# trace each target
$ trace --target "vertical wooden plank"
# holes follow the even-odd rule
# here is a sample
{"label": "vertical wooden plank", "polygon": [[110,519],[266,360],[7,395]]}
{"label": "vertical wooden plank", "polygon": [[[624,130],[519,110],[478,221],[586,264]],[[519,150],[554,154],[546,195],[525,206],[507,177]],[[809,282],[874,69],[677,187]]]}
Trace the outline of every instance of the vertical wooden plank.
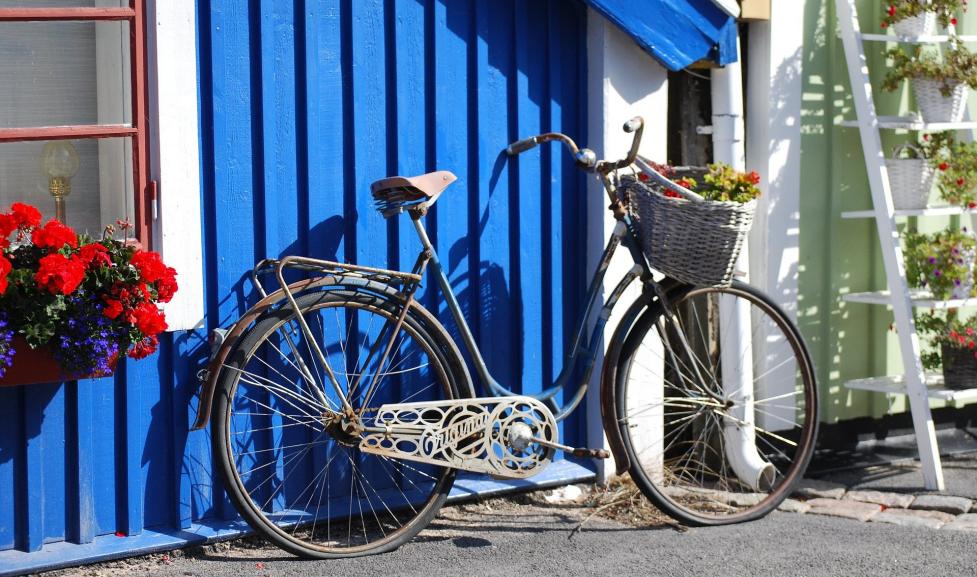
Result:
{"label": "vertical wooden plank", "polygon": [[512,296],[509,289],[510,269],[510,163],[502,151],[508,143],[515,140],[509,117],[510,85],[513,63],[513,1],[479,0],[477,4],[477,88],[479,145],[477,150],[479,182],[478,206],[479,222],[477,236],[479,244],[479,263],[478,298],[475,304],[480,335],[493,337],[481,339],[482,351],[491,372],[502,385],[518,389],[513,368],[512,339],[515,324],[512,318]]}
{"label": "vertical wooden plank", "polygon": [[313,257],[331,260],[343,260],[345,220],[349,217],[344,214],[344,169],[345,163],[344,134],[347,129],[344,116],[344,100],[340,0],[308,0],[305,4],[305,26],[306,52],[305,56],[306,94],[314,103],[307,106],[307,123],[308,171],[306,176],[308,196],[306,203],[308,207],[308,254]]}
{"label": "vertical wooden plank", "polygon": [[0,389],[0,551],[13,548],[18,541],[16,508],[20,507],[15,488],[17,480],[15,467],[22,444],[20,425],[21,412],[18,392],[19,388],[7,387]]}
{"label": "vertical wooden plank", "polygon": [[170,457],[172,492],[173,498],[168,507],[172,526],[178,529],[190,528],[193,518],[193,485],[195,462],[202,458],[209,461],[209,451],[197,457],[201,444],[195,441],[198,434],[189,432],[191,409],[197,384],[193,368],[201,365],[208,349],[205,330],[197,330],[166,334],[164,338],[166,345],[165,370],[171,392],[169,396],[172,428],[170,435],[173,450]]}
{"label": "vertical wooden plank", "polygon": [[[138,376],[145,374],[138,363],[126,362],[116,380],[116,397],[119,401],[122,421],[121,426],[117,431],[120,435],[119,468],[118,472],[123,484],[122,499],[119,506],[121,518],[119,523],[121,531],[127,535],[137,535],[142,532],[144,525],[144,498],[143,473],[141,465],[142,449],[141,445],[143,422],[142,388]],[[143,362],[155,361],[156,355],[145,358]]]}
{"label": "vertical wooden plank", "polygon": [[[428,144],[427,121],[427,98],[431,97],[427,92],[427,82],[428,74],[426,58],[426,12],[429,2],[421,0],[396,0],[395,8],[396,95],[396,151],[397,155],[396,174],[411,176],[427,172],[426,152]],[[413,265],[420,247],[413,227],[407,219],[401,219],[399,229],[400,267],[405,269]],[[456,192],[457,183],[452,186],[451,192]]]}
{"label": "vertical wooden plank", "polygon": [[172,504],[174,500],[173,435],[172,393],[170,375],[171,371],[168,362],[171,355],[171,339],[165,337],[160,340],[159,349],[154,355],[145,359],[128,362],[128,389],[140,389],[139,407],[140,419],[135,436],[129,433],[130,441],[134,441],[132,449],[138,456],[138,461],[130,462],[130,466],[137,465],[140,470],[141,482],[143,527],[169,526],[172,522]]}
{"label": "vertical wooden plank", "polygon": [[117,433],[122,425],[121,420],[117,419],[116,402],[116,380],[122,377],[114,376],[84,381],[85,395],[91,398],[87,418],[82,411],[85,405],[80,405],[79,418],[91,421],[90,432],[91,441],[85,444],[86,448],[90,446],[88,454],[79,456],[89,461],[91,469],[91,487],[92,507],[94,518],[92,522],[95,535],[115,533],[118,529],[117,495],[125,489],[118,482],[117,470],[116,445]]}
{"label": "vertical wooden plank", "polygon": [[387,145],[385,34],[384,4],[382,0],[364,0],[352,3],[351,23],[352,57],[352,93],[355,124],[351,126],[353,132],[354,190],[356,206],[355,249],[355,262],[372,266],[385,266],[387,262],[387,239],[386,223],[373,207],[369,189],[371,182],[388,175],[385,150]]}
{"label": "vertical wooden plank", "polygon": [[[296,95],[295,16],[293,3],[266,0],[261,3],[260,26],[261,48],[261,115],[264,157],[263,196],[265,227],[265,247],[268,255],[279,256],[300,253],[304,247],[304,231],[297,234],[299,218],[296,134]],[[307,438],[306,431],[294,428],[281,430],[281,416],[273,416],[268,441],[274,446],[287,446],[304,442],[297,438],[293,441],[282,441],[296,434]],[[297,487],[296,492],[305,487],[307,474],[286,471],[286,456],[278,451],[277,478]],[[273,502],[278,507],[284,506],[285,495],[290,489],[286,486]],[[272,406],[277,406],[275,399],[270,399]],[[304,460],[292,466],[305,465]]]}
{"label": "vertical wooden plank", "polygon": [[[307,172],[304,176],[306,198],[302,200],[307,208],[305,227],[308,231],[306,253],[313,257],[336,261],[344,259],[344,234],[347,229],[348,215],[344,214],[345,167],[347,160],[344,137],[347,128],[344,112],[346,92],[344,88],[344,51],[348,52],[348,46],[344,46],[343,20],[340,0],[308,0],[305,4],[303,29],[305,50],[303,91],[305,96],[300,99],[300,106],[304,102],[306,141]],[[316,475],[330,463],[324,451],[314,451],[312,459],[312,472]],[[332,490],[333,470],[324,475]],[[317,506],[322,504],[322,497],[317,500]]]}
{"label": "vertical wooden plank", "polygon": [[38,551],[46,540],[63,540],[65,523],[64,418],[64,392],[60,382],[21,387],[23,414],[23,436],[26,447],[22,494],[25,499],[24,515],[21,521],[26,530],[22,534],[21,549],[28,551]]}
{"label": "vertical wooden plank", "polygon": [[[227,2],[210,3],[211,46],[211,72],[213,79],[213,102],[214,208],[216,217],[214,234],[216,261],[208,264],[217,270],[213,280],[218,302],[217,318],[220,325],[227,326],[245,309],[250,292],[250,285],[245,276],[260,255],[264,255],[262,232],[263,222],[256,219],[262,208],[256,197],[256,190],[261,184],[261,123],[254,121],[252,108],[261,95],[253,91],[252,48],[256,43],[260,48],[260,39],[253,37],[251,3],[244,0],[232,0]],[[224,518],[234,518],[238,514],[223,495],[218,502],[219,514]]]}
{"label": "vertical wooden plank", "polygon": [[[439,252],[455,293],[470,322],[477,316],[472,290],[477,285],[471,277],[473,253],[468,234],[469,221],[468,132],[468,107],[469,97],[468,74],[468,45],[471,34],[472,7],[469,0],[446,1],[435,0],[434,61],[436,114],[434,147],[436,168],[451,171],[458,177],[436,206],[437,216],[436,221]],[[446,310],[440,313],[447,325],[453,325]]]}
{"label": "vertical wooden plank", "polygon": [[259,191],[264,197],[265,245],[268,255],[298,254],[303,247],[298,236],[304,236],[304,231],[298,227],[299,217],[296,133],[296,89],[295,16],[293,3],[269,0],[263,0],[261,4],[260,25],[261,118],[263,139],[264,191]]}
{"label": "vertical wooden plank", "polygon": [[95,516],[94,512],[92,452],[93,401],[91,390],[86,381],[65,383],[66,399],[65,440],[66,444],[66,494],[68,502],[66,509],[67,522],[66,539],[76,543],[88,543],[93,540],[95,533]]}
{"label": "vertical wooden plank", "polygon": [[[523,393],[536,393],[542,389],[543,314],[543,251],[542,224],[544,217],[542,206],[542,181],[550,176],[542,173],[541,156],[547,152],[534,150],[520,156],[516,161],[518,169],[518,187],[515,204],[510,213],[514,219],[515,237],[510,237],[514,254],[512,284],[517,295],[518,311],[516,323],[522,330],[515,335],[522,371],[518,374]],[[545,3],[532,2],[515,11],[517,135],[521,138],[543,132],[542,117],[548,93],[546,83],[546,27],[540,25],[547,21]],[[552,144],[551,148],[560,148],[559,144]]]}
{"label": "vertical wooden plank", "polygon": [[[542,289],[545,296],[541,306],[542,360],[541,372],[544,383],[552,383],[562,366],[564,342],[564,328],[562,320],[562,308],[563,291],[561,269],[563,263],[561,249],[564,238],[560,220],[561,209],[565,201],[560,184],[563,180],[564,161],[566,154],[562,147],[553,146],[541,153],[541,227]],[[561,121],[562,105],[558,90],[562,77],[563,52],[560,45],[558,22],[560,10],[549,1],[546,7],[546,62],[545,95],[542,125],[544,131],[562,132],[564,128]],[[563,396],[561,392],[555,399],[560,403]],[[577,143],[583,146],[587,143]]]}

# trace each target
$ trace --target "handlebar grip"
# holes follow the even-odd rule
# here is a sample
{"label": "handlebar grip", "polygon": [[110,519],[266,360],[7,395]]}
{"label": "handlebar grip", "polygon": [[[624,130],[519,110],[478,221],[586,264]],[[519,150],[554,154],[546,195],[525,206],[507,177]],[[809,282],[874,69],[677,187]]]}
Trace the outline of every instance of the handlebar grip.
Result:
{"label": "handlebar grip", "polygon": [[531,149],[535,147],[538,143],[537,136],[527,138],[517,141],[509,145],[506,149],[507,154],[510,156],[514,156]]}
{"label": "handlebar grip", "polygon": [[623,127],[624,132],[631,133],[643,127],[643,118],[640,116],[636,116],[625,123]]}

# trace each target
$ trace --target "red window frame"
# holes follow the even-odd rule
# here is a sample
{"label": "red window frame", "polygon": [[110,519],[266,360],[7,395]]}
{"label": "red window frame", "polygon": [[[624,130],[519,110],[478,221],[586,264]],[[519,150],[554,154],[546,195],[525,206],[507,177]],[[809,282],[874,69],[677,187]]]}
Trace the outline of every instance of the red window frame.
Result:
{"label": "red window frame", "polygon": [[129,21],[130,43],[132,114],[132,124],[47,126],[43,127],[9,128],[0,127],[0,143],[48,140],[115,138],[120,137],[129,138],[132,144],[134,191],[134,212],[136,236],[143,246],[151,248],[152,240],[151,231],[152,215],[148,208],[153,188],[149,182],[148,119],[146,90],[147,78],[145,30],[145,0],[130,0],[128,7],[110,8],[96,7],[44,8],[0,8],[0,22],[105,21]]}

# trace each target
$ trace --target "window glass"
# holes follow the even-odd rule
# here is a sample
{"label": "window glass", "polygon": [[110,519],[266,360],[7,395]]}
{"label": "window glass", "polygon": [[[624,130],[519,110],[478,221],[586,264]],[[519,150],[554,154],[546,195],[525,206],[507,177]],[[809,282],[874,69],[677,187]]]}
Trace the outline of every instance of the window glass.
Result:
{"label": "window glass", "polygon": [[131,120],[129,41],[129,23],[124,21],[106,22],[0,22],[0,108],[0,128],[102,124],[129,124]]}
{"label": "window glass", "polygon": [[[133,188],[131,140],[127,138],[108,138],[57,141],[58,145],[69,145],[76,153],[77,169],[68,179],[70,191],[65,198],[66,223],[79,231],[99,236],[104,225],[113,223],[118,219],[133,220]],[[71,163],[55,158],[46,171],[43,163],[46,141],[0,143],[0,210],[5,210],[14,202],[26,202],[37,207],[46,219],[55,217],[55,202],[52,193],[52,173],[58,177],[62,171],[70,172]],[[63,147],[49,151],[49,156],[68,156]]]}

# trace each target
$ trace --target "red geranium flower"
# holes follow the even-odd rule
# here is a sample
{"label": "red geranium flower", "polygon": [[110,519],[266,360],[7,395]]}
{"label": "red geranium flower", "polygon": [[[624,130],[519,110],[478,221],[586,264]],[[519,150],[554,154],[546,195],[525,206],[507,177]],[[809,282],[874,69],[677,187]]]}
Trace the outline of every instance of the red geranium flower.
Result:
{"label": "red geranium flower", "polygon": [[103,311],[104,316],[110,319],[116,319],[123,311],[122,303],[119,300],[106,297],[102,297],[106,305]]}
{"label": "red geranium flower", "polygon": [[167,274],[167,268],[161,259],[159,254],[155,252],[139,251],[134,254],[131,259],[131,264],[137,268],[140,274],[141,280],[150,283],[157,281]]}
{"label": "red geranium flower", "polygon": [[8,286],[8,275],[12,268],[12,265],[6,257],[0,254],[0,294],[4,294]]}
{"label": "red geranium flower", "polygon": [[165,330],[167,327],[164,314],[153,304],[148,302],[142,302],[133,309],[132,314],[136,326],[142,334],[148,336],[155,335]]}
{"label": "red geranium flower", "polygon": [[944,171],[946,171],[949,167],[948,163],[946,162],[941,162],[938,166],[939,170]]}
{"label": "red geranium flower", "polygon": [[66,244],[72,248],[77,248],[78,244],[77,235],[73,229],[57,221],[52,219],[45,224],[43,228],[38,228],[33,231],[32,236],[32,241],[35,246],[57,250],[62,249]]}
{"label": "red geranium flower", "polygon": [[171,301],[174,294],[178,289],[178,285],[175,277],[177,272],[171,267],[167,267],[167,274],[156,283],[156,289],[159,301],[165,303]]}
{"label": "red geranium flower", "polygon": [[111,266],[112,262],[111,258],[108,253],[108,249],[99,242],[84,245],[79,249],[78,258],[84,263],[86,267],[93,268],[97,268],[100,266]]}
{"label": "red geranium flower", "polygon": [[127,353],[129,357],[136,359],[141,359],[146,357],[155,352],[158,346],[158,338],[155,336],[148,336],[134,344],[131,350]]}
{"label": "red geranium flower", "polygon": [[85,273],[85,266],[79,259],[70,259],[59,253],[52,253],[40,259],[38,270],[35,274],[35,280],[40,287],[45,288],[53,294],[61,293],[67,295],[72,293],[84,279]]}
{"label": "red geranium flower", "polygon": [[22,203],[14,203],[11,207],[12,213],[20,228],[28,228],[40,226],[42,215],[35,207]]}

